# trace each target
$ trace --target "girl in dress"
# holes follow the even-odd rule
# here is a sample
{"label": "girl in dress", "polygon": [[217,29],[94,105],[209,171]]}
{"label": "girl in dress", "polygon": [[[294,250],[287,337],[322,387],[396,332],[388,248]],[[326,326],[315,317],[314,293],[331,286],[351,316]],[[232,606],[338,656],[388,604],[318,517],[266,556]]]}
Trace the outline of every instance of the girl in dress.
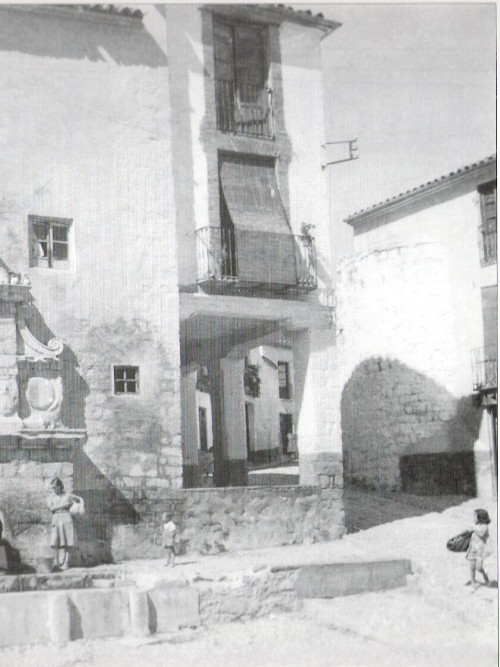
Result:
{"label": "girl in dress", "polygon": [[169,519],[168,515],[166,512],[162,514],[163,528],[162,540],[166,553],[167,559],[165,565],[173,567],[175,564],[175,546],[177,527],[175,523]]}
{"label": "girl in dress", "polygon": [[51,533],[51,547],[55,550],[54,563],[54,567],[64,570],[68,569],[69,565],[70,550],[76,545],[76,534],[73,517],[69,511],[74,502],[80,503],[81,499],[77,496],[65,493],[63,483],[59,478],[56,477],[51,480],[51,488],[52,492],[48,500],[48,507],[52,514]]}
{"label": "girl in dress", "polygon": [[490,522],[489,516],[486,510],[480,509],[474,511],[475,524],[472,530],[472,534],[468,550],[466,554],[466,558],[470,563],[470,579],[466,585],[476,585],[476,572],[480,572],[484,579],[486,585],[489,585],[489,579],[483,567],[484,558],[492,553],[490,543],[488,526]]}

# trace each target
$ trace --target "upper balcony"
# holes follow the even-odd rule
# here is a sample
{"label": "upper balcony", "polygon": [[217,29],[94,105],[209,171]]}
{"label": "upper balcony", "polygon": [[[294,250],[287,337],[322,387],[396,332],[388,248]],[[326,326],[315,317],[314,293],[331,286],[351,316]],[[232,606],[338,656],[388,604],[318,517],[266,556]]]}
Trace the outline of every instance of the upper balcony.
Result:
{"label": "upper balcony", "polygon": [[488,347],[477,348],[472,350],[473,382],[473,387],[474,391],[484,393],[493,392],[497,390],[497,345],[486,346]]}
{"label": "upper balcony", "polygon": [[216,107],[217,129],[223,132],[269,139],[274,139],[273,104],[273,97],[272,90],[247,83],[238,85],[233,81],[220,79],[216,79],[215,83],[216,95]]}
{"label": "upper balcony", "polygon": [[241,234],[236,230],[210,226],[197,230],[198,284],[205,286],[237,285],[242,286],[260,286],[269,289],[293,289],[309,291],[317,288],[316,256],[313,237],[307,236],[248,230]]}

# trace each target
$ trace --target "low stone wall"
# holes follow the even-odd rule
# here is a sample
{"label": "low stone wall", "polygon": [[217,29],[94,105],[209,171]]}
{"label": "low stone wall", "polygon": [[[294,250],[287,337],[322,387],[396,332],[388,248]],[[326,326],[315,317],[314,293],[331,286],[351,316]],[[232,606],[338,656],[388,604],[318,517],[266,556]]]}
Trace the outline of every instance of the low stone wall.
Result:
{"label": "low stone wall", "polygon": [[140,492],[123,492],[137,521],[114,523],[111,533],[111,552],[114,560],[155,557],[162,557],[161,537],[162,513],[166,511],[179,528],[180,548],[185,551],[208,555],[222,552],[338,539],[344,534],[344,514],[342,489],[292,486],[274,487],[242,487],[170,490],[162,489],[146,489]]}
{"label": "low stone wall", "polygon": [[48,447],[28,448],[13,441],[0,449],[0,516],[5,526],[5,536],[13,547],[20,550],[25,571],[34,571],[37,557],[50,555],[50,514],[47,507],[50,480],[54,475],[61,478],[67,491],[73,491],[85,499],[86,515],[75,517],[78,543],[71,556],[72,566],[88,566],[114,561],[164,557],[161,537],[163,512],[167,512],[178,526],[180,552],[207,555],[230,551],[331,540],[341,537],[344,532],[344,514],[341,477],[328,477],[329,487],[271,486],[185,489],[153,488],[116,488],[103,476],[98,480],[94,475],[90,489],[77,486],[73,471],[73,449]]}

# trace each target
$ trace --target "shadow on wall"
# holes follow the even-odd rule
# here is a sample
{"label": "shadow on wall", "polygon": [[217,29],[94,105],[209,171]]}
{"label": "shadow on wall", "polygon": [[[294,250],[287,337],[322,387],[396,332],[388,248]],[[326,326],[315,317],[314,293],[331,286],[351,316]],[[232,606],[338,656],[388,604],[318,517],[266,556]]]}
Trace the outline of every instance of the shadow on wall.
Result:
{"label": "shadow on wall", "polygon": [[[57,372],[52,373],[49,365],[43,363],[31,363],[32,368],[28,373],[51,376],[60,374],[62,378],[64,391],[61,409],[61,420],[64,425],[69,428],[81,429],[85,428],[85,400],[89,393],[89,386],[77,369],[79,364],[78,359],[74,352],[65,344],[62,352],[59,356],[58,368]],[[29,307],[24,310],[24,319],[29,330],[37,339],[45,344],[57,335],[48,326],[38,309],[31,303]],[[27,406],[25,397],[22,391],[21,400],[22,416],[27,416]]]}
{"label": "shadow on wall", "polygon": [[357,367],[343,390],[341,406],[345,481],[374,489],[398,490],[420,494],[458,494],[475,495],[473,446],[478,437],[482,412],[471,396],[457,400],[445,388],[426,376],[395,360],[371,357]]}
{"label": "shadow on wall", "polygon": [[91,566],[96,564],[112,562],[111,542],[114,525],[133,524],[139,522],[139,514],[123,495],[95,465],[83,451],[82,444],[75,453],[74,466],[74,492],[83,498],[85,505],[85,515],[77,518],[78,556],[81,565]]}
{"label": "shadow on wall", "polygon": [[79,8],[68,8],[56,10],[43,6],[29,8],[31,9],[10,7],[2,9],[0,40],[2,50],[26,53],[37,56],[64,59],[74,59],[101,62],[113,61],[116,65],[127,66],[145,65],[151,67],[167,66],[167,58],[143,26],[140,19],[115,18],[106,14],[93,11],[83,11]]}

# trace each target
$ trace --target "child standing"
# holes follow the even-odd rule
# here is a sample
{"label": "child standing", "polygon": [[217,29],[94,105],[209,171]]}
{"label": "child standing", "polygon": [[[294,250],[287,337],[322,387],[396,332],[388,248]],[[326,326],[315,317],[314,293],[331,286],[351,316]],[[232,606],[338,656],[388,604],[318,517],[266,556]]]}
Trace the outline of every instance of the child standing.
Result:
{"label": "child standing", "polygon": [[166,550],[167,560],[165,565],[173,567],[175,564],[175,539],[177,530],[177,526],[173,521],[169,520],[168,514],[165,511],[162,515],[163,527],[163,545]]}
{"label": "child standing", "polygon": [[466,585],[476,585],[476,572],[480,572],[484,579],[486,585],[489,585],[489,579],[483,567],[483,562],[486,557],[492,553],[489,537],[489,533],[488,526],[490,522],[489,516],[486,510],[480,509],[474,511],[475,524],[472,530],[472,534],[468,550],[466,554],[466,558],[470,563],[470,579]]}

